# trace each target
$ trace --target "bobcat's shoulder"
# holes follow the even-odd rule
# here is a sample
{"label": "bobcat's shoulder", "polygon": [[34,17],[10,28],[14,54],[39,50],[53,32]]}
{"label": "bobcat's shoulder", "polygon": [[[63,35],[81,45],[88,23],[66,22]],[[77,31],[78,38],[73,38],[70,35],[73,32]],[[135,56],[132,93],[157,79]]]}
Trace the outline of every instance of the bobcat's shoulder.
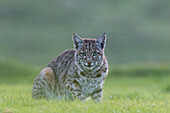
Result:
{"label": "bobcat's shoulder", "polygon": [[71,66],[75,63],[74,62],[75,49],[71,49],[67,50],[62,53],[51,61],[47,66],[47,67],[51,67],[59,76],[61,73],[64,73],[68,71],[70,67]]}

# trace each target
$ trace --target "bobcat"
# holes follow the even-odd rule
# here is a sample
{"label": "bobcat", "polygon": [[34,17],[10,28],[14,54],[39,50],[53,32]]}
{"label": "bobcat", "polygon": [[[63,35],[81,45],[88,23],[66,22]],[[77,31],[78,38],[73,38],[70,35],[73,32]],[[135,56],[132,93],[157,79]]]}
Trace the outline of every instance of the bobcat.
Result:
{"label": "bobcat", "polygon": [[58,99],[60,100],[64,98],[67,100],[73,100],[78,99],[82,101],[86,101],[86,98],[89,97],[94,100],[98,102],[102,101],[104,82],[107,76],[108,72],[108,65],[107,60],[104,53],[104,49],[106,44],[106,35],[105,32],[102,36],[96,39],[84,39],[80,37],[76,34],[73,34],[73,40],[75,49],[66,50],[60,55],[53,59],[40,73],[36,78],[33,85],[32,94],[32,98],[36,99],[43,98],[49,99],[52,98]]}

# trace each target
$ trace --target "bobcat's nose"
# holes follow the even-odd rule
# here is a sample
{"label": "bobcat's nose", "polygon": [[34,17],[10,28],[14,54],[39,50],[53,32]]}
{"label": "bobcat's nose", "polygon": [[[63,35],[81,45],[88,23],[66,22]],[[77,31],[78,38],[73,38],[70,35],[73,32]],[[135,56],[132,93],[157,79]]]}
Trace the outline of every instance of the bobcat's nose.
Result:
{"label": "bobcat's nose", "polygon": [[89,64],[87,65],[91,65],[92,61],[90,60],[86,62]]}
{"label": "bobcat's nose", "polygon": [[92,66],[91,63],[87,63],[86,61],[85,65],[88,67],[91,67]]}
{"label": "bobcat's nose", "polygon": [[89,67],[93,66],[94,63],[93,62],[92,58],[88,57],[90,58],[87,58],[85,65]]}
{"label": "bobcat's nose", "polygon": [[88,67],[90,67],[94,65],[94,63],[92,61],[88,62],[88,61],[84,64]]}

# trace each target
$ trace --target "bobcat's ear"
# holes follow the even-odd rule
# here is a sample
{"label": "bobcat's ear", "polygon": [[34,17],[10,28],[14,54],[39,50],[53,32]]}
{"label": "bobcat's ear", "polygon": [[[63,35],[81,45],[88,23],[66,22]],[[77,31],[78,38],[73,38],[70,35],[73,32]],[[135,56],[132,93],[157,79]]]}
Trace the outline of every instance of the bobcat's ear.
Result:
{"label": "bobcat's ear", "polygon": [[78,36],[78,35],[73,33],[73,35],[72,39],[73,37],[74,46],[77,50],[80,46],[83,46],[83,39]]}
{"label": "bobcat's ear", "polygon": [[106,45],[106,40],[107,38],[105,33],[103,33],[103,35],[96,39],[96,45],[100,47],[102,50]]}

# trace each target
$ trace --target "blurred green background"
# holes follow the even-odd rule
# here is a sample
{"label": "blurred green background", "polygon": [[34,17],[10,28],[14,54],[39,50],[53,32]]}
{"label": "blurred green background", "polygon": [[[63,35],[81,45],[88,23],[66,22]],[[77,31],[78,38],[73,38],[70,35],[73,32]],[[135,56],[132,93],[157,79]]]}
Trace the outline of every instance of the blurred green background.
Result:
{"label": "blurred green background", "polygon": [[[161,113],[166,111],[169,113],[170,109],[170,0],[87,0],[7,0],[0,0],[0,113],[3,112],[25,113],[46,111],[47,113],[52,112],[76,112],[80,113],[78,110],[90,112],[110,112],[118,112],[135,113],[139,112],[146,113]],[[31,98],[31,92],[33,83],[35,78],[38,74],[51,60],[62,52],[67,49],[73,48],[72,37],[72,33],[75,33],[84,38],[96,38],[102,35],[105,31],[107,35],[107,45],[105,51],[106,56],[109,62],[109,75],[105,82],[103,103],[99,104],[86,103],[83,105],[76,102],[74,103],[66,103],[61,105],[57,101],[36,101]]]}
{"label": "blurred green background", "polygon": [[99,0],[63,0],[59,1],[55,0],[0,0],[0,60],[14,60],[22,63],[40,66],[46,66],[50,60],[66,49],[73,48],[72,41],[72,32],[77,33],[79,36],[89,38],[97,38],[105,31],[108,37],[107,41],[106,54],[110,65],[126,64],[133,63],[154,63],[154,64],[170,62],[170,1],[168,0],[119,0],[105,0],[107,1]]}

